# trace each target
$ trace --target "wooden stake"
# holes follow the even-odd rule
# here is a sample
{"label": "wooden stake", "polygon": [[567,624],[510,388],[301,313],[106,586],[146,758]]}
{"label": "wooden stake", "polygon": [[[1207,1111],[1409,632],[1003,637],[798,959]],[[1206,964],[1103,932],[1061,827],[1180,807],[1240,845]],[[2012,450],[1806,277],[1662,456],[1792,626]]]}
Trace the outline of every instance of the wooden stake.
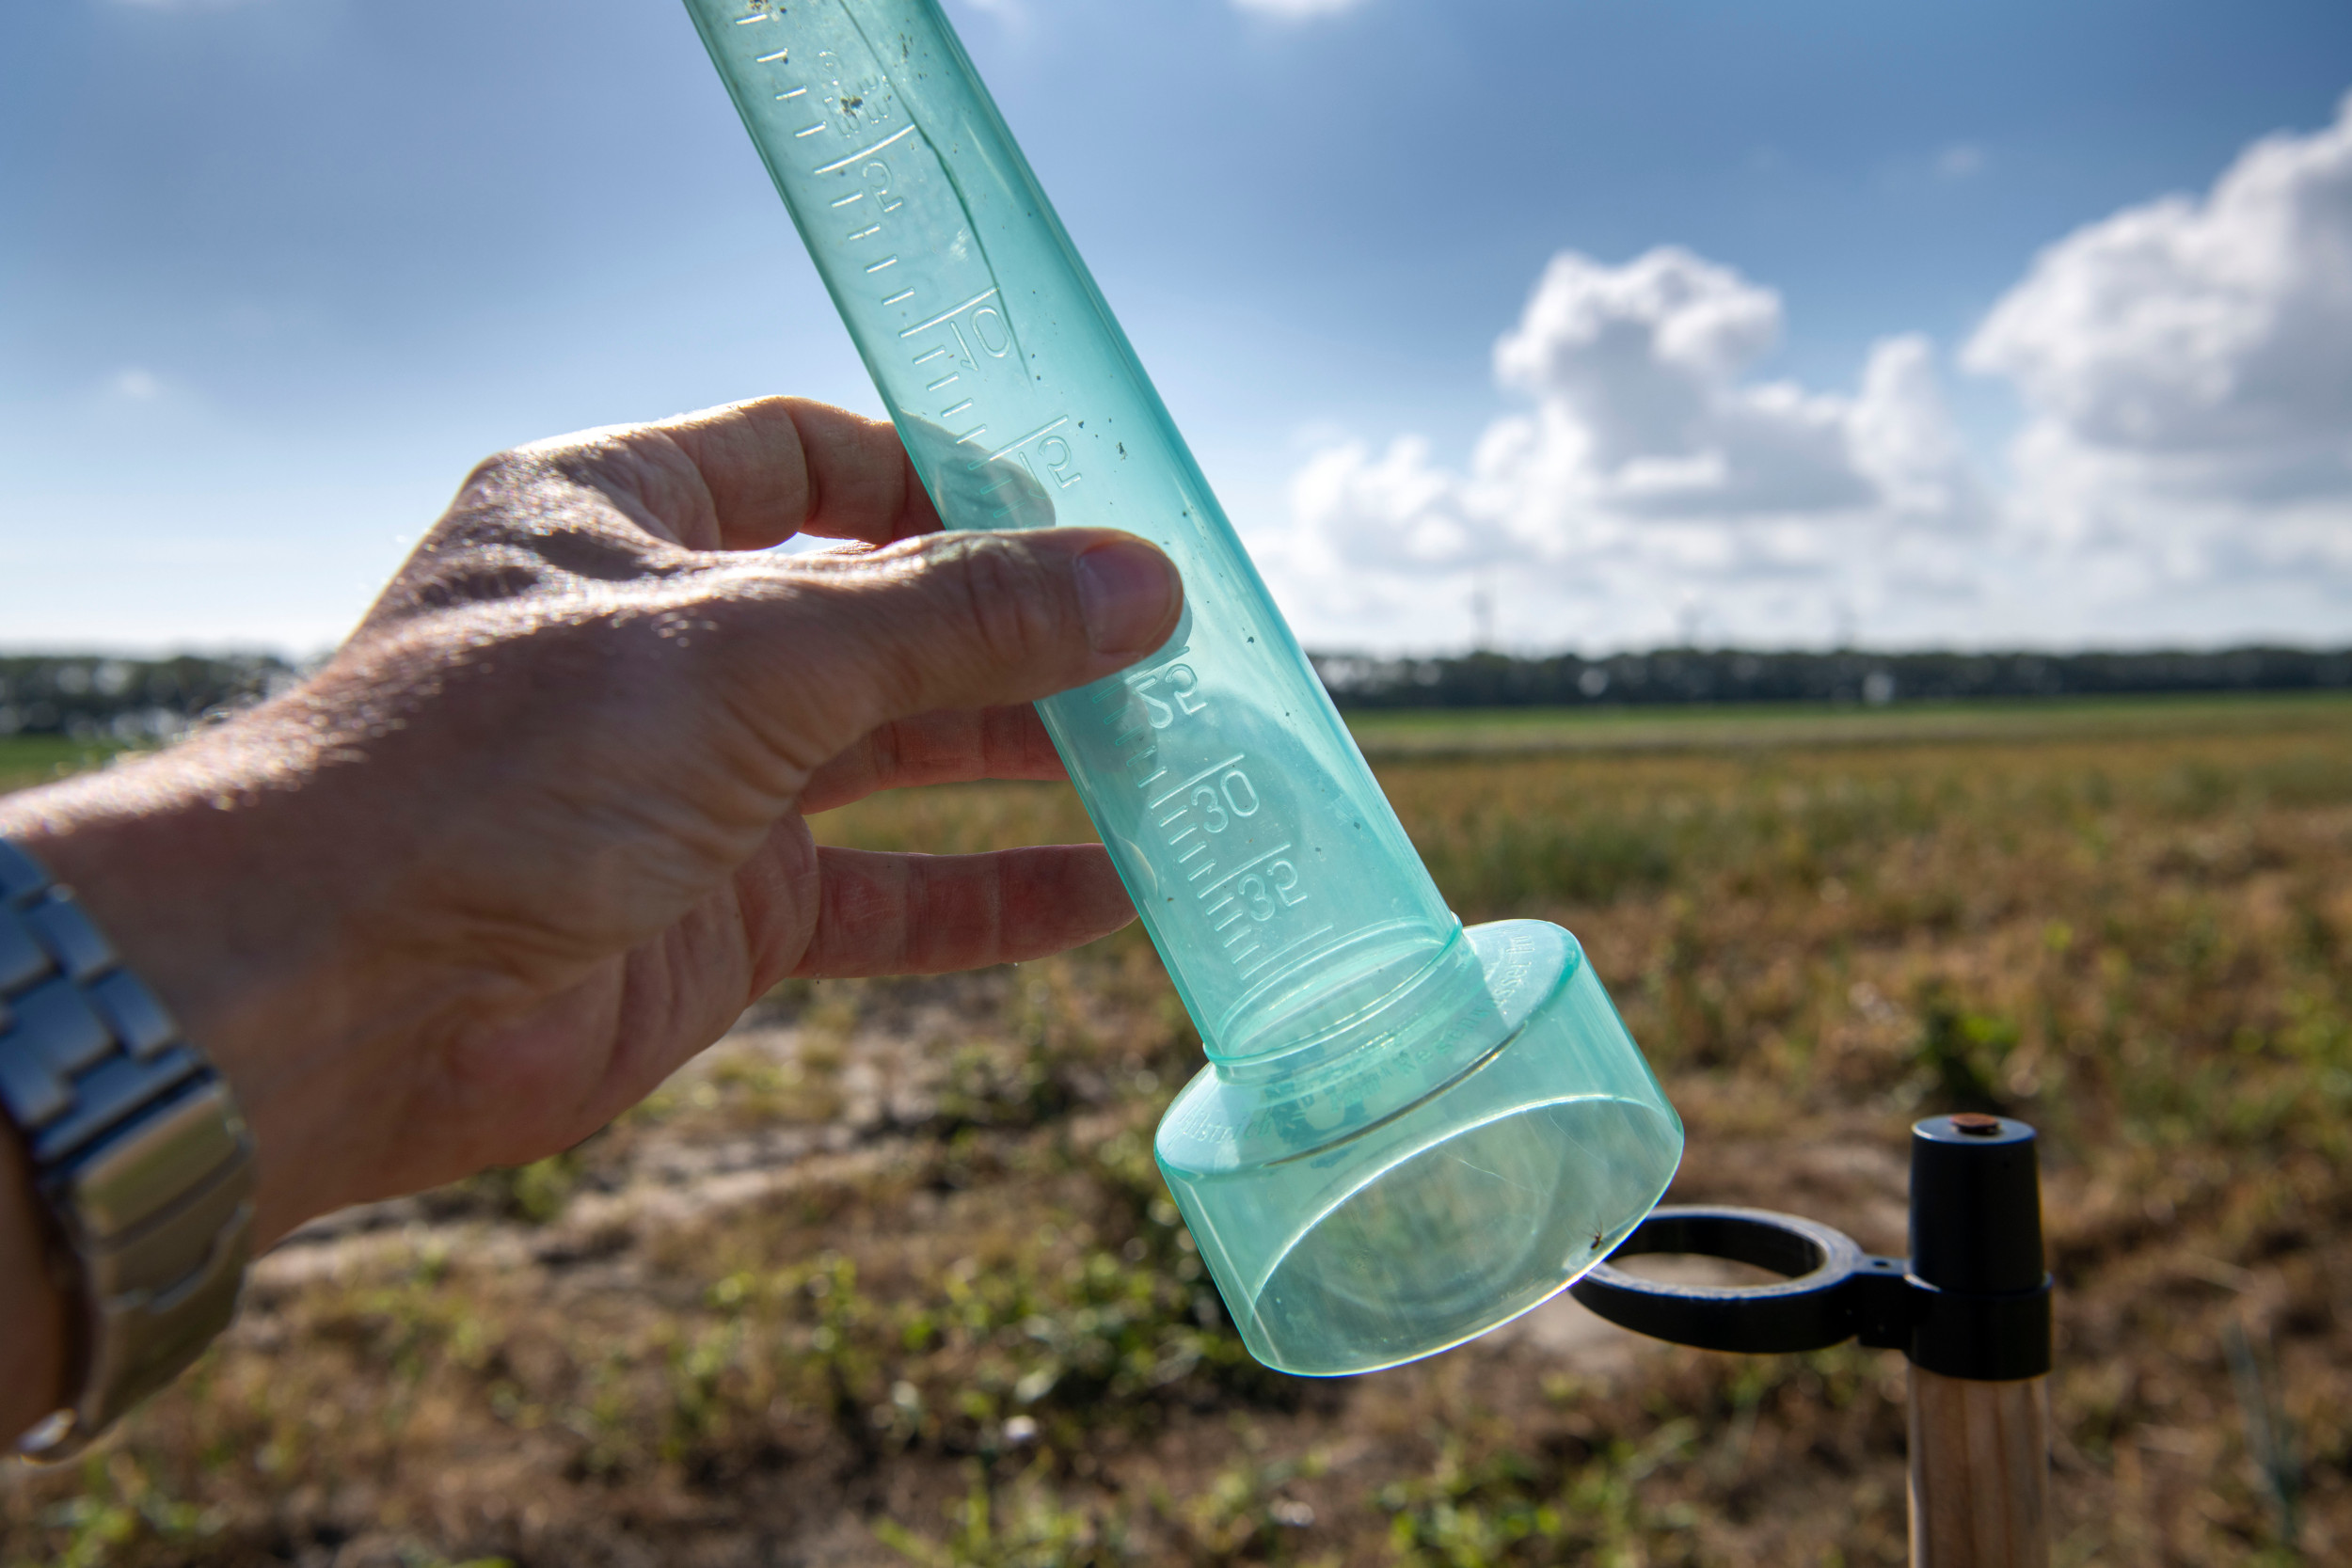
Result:
{"label": "wooden stake", "polygon": [[2048,1568],[2048,1515],[2047,1376],[2011,1382],[1982,1382],[1952,1378],[1914,1367],[1910,1369],[1909,1435],[1910,1542],[1912,1568]]}

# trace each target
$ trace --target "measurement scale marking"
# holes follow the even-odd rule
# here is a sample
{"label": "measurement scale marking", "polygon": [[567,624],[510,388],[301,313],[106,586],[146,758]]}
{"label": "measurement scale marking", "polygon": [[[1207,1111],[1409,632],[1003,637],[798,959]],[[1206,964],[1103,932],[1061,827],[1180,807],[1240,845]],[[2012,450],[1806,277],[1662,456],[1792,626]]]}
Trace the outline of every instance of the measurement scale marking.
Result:
{"label": "measurement scale marking", "polygon": [[[951,309],[901,332],[898,336],[902,339],[912,337],[946,322],[961,312],[997,294],[999,291],[993,287]],[[943,349],[936,352],[946,352]]]}
{"label": "measurement scale marking", "polygon": [[[1179,863],[1184,863],[1209,850],[1211,845],[1205,840],[1177,859]],[[1195,872],[1196,877],[1200,873]]]}
{"label": "measurement scale marking", "polygon": [[[804,86],[784,93],[775,94],[775,102],[787,102],[804,95],[808,90]],[[769,56],[769,58],[776,58],[781,56]]]}
{"label": "measurement scale marking", "polygon": [[745,25],[768,21],[772,19],[772,14],[763,11],[755,14],[739,18],[734,20],[734,25]]}
{"label": "measurement scale marking", "polygon": [[924,364],[932,359],[948,355],[949,351],[945,346],[935,348],[929,353],[915,357],[913,362],[918,366]]}
{"label": "measurement scale marking", "polygon": [[1327,924],[1282,947],[1262,957],[1254,963],[1242,971],[1242,977],[1247,978],[1259,972],[1275,960],[1328,933],[1334,928],[1332,925]]}
{"label": "measurement scale marking", "polygon": [[1236,753],[1232,756],[1209,767],[1157,798],[1147,802],[1147,809],[1156,809],[1196,784],[1211,777],[1221,770],[1244,760],[1247,753]]}
{"label": "measurement scale marking", "polygon": [[[771,54],[756,57],[755,62],[764,64],[780,62],[788,60],[788,48],[779,50]],[[807,90],[804,88],[796,90]]]}
{"label": "measurement scale marking", "polygon": [[[1198,824],[1171,836],[1169,841],[1171,845],[1181,843],[1184,839],[1200,831]],[[1162,822],[1161,826],[1167,826],[1177,818],[1171,817]]]}
{"label": "measurement scale marking", "polygon": [[1252,868],[1290,849],[1293,844],[1286,842],[1242,864],[1218,881],[1201,890],[1201,896],[1205,897],[1210,893]]}
{"label": "measurement scale marking", "polygon": [[811,174],[818,176],[839,171],[913,134],[915,127],[910,124],[872,146],[851,155],[813,170]]}
{"label": "measurement scale marking", "polygon": [[973,399],[967,399],[962,402],[941,411],[939,417],[943,419],[954,417],[971,408],[977,401]]}
{"label": "measurement scale marking", "polygon": [[847,242],[853,242],[881,233],[884,226],[878,224],[847,236]]}
{"label": "measurement scale marking", "polygon": [[802,139],[819,133],[827,129],[826,121],[820,120],[804,129],[793,134],[796,139]]}
{"label": "measurement scale marking", "polygon": [[883,270],[898,263],[899,259],[895,255],[864,269],[866,274],[870,275]]}
{"label": "measurement scale marking", "polygon": [[951,372],[938,380],[929,384],[925,388],[927,392],[937,392],[960,379],[960,372]]}
{"label": "measurement scale marking", "polygon": [[1069,422],[1067,416],[1063,416],[1015,440],[992,452],[985,461],[994,461],[1007,455],[1023,446],[1046,435]]}
{"label": "measurement scale marking", "polygon": [[914,297],[916,290],[910,288],[898,294],[889,297],[882,301],[885,306],[897,305]]}

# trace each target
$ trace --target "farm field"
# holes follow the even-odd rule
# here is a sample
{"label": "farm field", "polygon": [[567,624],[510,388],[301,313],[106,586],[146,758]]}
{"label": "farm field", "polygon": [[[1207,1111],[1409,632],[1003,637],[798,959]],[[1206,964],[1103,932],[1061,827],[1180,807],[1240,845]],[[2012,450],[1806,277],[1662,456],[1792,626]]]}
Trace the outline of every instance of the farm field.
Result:
{"label": "farm field", "polygon": [[[1307,1383],[1258,1370],[1227,1326],[1149,1160],[1152,1122],[1200,1055],[1148,943],[1134,929],[1058,960],[930,980],[787,985],[638,1111],[556,1160],[321,1222],[258,1265],[242,1319],[201,1366],[79,1467],[0,1477],[0,1564],[868,1564],[1857,1565],[1904,1562],[1902,1359],[1890,1352],[1727,1358],[1635,1340],[1561,1301],[1446,1356],[1363,1379]],[[2041,1127],[2060,1341],[2053,1390],[2058,1563],[2326,1563],[2352,1549],[2352,701],[2277,698],[1930,708],[1369,715],[1358,733],[1439,884],[1466,920],[1540,915],[1577,930],[1688,1122],[1691,1146],[1673,1197],[1791,1209],[1901,1252],[1907,1124],[1933,1111],[1994,1108]],[[988,784],[905,793],[824,819],[832,842],[947,851],[1091,833],[1061,787]],[[75,758],[0,740],[0,788],[31,781]]]}

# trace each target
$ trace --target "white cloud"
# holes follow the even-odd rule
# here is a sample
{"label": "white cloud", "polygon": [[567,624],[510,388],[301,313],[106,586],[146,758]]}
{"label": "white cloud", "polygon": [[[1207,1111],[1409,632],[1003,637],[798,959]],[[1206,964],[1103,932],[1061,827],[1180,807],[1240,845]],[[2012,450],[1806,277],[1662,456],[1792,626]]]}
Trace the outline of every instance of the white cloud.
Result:
{"label": "white cloud", "polygon": [[1948,180],[1963,180],[1982,173],[1988,160],[1982,148],[1971,143],[1957,143],[1947,148],[1936,157],[1935,166],[1937,173]]}
{"label": "white cloud", "polygon": [[[1821,641],[1850,625],[1878,642],[2342,640],[2352,633],[2352,97],[2330,127],[2255,142],[2208,191],[2132,207],[2074,232],[2044,252],[1967,341],[1964,366],[2014,383],[2027,413],[1999,488],[1976,467],[1944,406],[1932,346],[1915,334],[1878,341],[1851,393],[1755,375],[1784,326],[1779,295],[1729,268],[1669,246],[1614,267],[1571,252],[1555,257],[1493,356],[1497,382],[1527,405],[1488,424],[1458,468],[1420,437],[1326,442],[1293,479],[1290,526],[1258,546],[1308,638],[1328,645],[1459,646],[1476,584],[1496,583],[1505,641],[1552,648],[1668,639],[1695,619],[1722,640]],[[1982,166],[1976,150],[1953,148],[1939,163],[1955,179]]]}
{"label": "white cloud", "polygon": [[1435,464],[1427,442],[1406,436],[1380,451],[1356,441],[1315,453],[1292,483],[1293,531],[1267,546],[1270,562],[1316,636],[1431,645],[1460,639],[1470,573],[1501,571],[1506,635],[1553,646],[1667,637],[1697,611],[1730,636],[1820,640],[1850,604],[1883,602],[1894,576],[1953,588],[1952,540],[1988,526],[1989,514],[1941,403],[1930,345],[1913,336],[1876,344],[1855,394],[1827,393],[1746,375],[1780,335],[1783,307],[1775,293],[1684,250],[1666,246],[1614,268],[1572,252],[1556,256],[1493,357],[1498,381],[1534,404],[1487,426],[1463,473]]}
{"label": "white cloud", "polygon": [[2054,245],[1993,310],[1963,351],[1967,366],[2015,382],[2030,416],[2012,451],[2018,520],[2039,537],[2090,562],[2123,591],[2155,594],[2265,579],[2333,601],[2340,626],[2352,626],[2352,96],[2332,125],[2311,135],[2277,135],[2249,146],[2203,198],[2177,196],[2122,211]]}
{"label": "white cloud", "polygon": [[163,394],[164,387],[160,379],[145,368],[130,367],[117,373],[108,384],[114,395],[125,401],[140,403],[152,402]]}
{"label": "white cloud", "polygon": [[1030,21],[1029,11],[1023,0],[961,0],[962,5],[973,10],[988,16],[999,24],[1013,28],[1025,28]]}
{"label": "white cloud", "polygon": [[1297,21],[1340,14],[1359,8],[1366,0],[1232,0],[1235,8],[1247,13],[1271,17],[1287,21]]}

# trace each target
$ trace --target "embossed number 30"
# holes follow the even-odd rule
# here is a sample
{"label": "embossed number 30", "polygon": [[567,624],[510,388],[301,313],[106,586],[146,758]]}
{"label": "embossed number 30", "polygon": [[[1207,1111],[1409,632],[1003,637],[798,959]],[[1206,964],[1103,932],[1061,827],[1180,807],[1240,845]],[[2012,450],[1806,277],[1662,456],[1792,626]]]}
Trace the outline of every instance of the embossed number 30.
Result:
{"label": "embossed number 30", "polygon": [[1216,789],[1204,784],[1194,790],[1191,797],[1192,806],[1201,814],[1206,831],[1212,833],[1221,832],[1230,824],[1230,819]]}

